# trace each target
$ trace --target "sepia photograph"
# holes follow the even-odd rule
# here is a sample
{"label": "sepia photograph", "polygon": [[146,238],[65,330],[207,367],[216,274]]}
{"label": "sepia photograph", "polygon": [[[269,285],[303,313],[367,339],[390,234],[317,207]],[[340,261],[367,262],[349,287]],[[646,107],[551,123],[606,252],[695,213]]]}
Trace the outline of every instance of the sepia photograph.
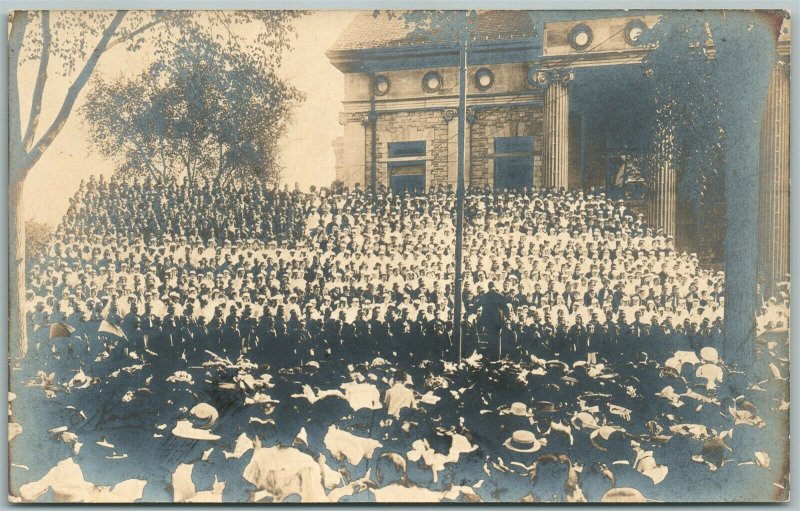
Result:
{"label": "sepia photograph", "polygon": [[11,10],[7,19],[8,173],[8,502],[15,504],[104,503],[573,503],[773,503],[790,499],[790,11],[780,10],[262,10]]}

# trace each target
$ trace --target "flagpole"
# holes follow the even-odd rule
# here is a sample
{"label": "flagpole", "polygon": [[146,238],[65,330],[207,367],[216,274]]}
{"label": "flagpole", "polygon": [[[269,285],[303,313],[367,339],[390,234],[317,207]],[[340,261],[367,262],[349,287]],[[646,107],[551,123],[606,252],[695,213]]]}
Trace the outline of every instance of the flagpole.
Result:
{"label": "flagpole", "polygon": [[459,94],[458,117],[458,144],[457,148],[458,166],[456,196],[456,229],[455,264],[454,315],[453,322],[455,339],[458,344],[460,362],[463,357],[462,332],[461,328],[463,288],[462,262],[463,242],[463,222],[465,187],[464,182],[465,150],[466,100],[467,60],[467,31],[465,25],[461,30],[460,36],[459,67]]}
{"label": "flagpole", "polygon": [[370,110],[368,116],[368,120],[370,128],[370,145],[371,153],[370,157],[371,161],[370,174],[370,188],[374,201],[377,193],[377,133],[377,123],[376,102],[374,85],[375,81],[375,73],[371,71],[369,75],[370,77],[370,89],[371,93],[370,98]]}

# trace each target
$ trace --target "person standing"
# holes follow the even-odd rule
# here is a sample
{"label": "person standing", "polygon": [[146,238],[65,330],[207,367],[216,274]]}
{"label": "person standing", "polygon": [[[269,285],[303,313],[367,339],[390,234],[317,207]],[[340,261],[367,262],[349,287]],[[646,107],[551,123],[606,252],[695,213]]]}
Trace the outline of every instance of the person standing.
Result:
{"label": "person standing", "polygon": [[490,281],[488,284],[488,291],[476,298],[476,303],[481,309],[479,321],[479,328],[486,337],[489,344],[496,343],[498,358],[502,357],[502,342],[500,334],[508,314],[508,305],[512,302],[509,298],[500,293],[496,290],[494,282]]}

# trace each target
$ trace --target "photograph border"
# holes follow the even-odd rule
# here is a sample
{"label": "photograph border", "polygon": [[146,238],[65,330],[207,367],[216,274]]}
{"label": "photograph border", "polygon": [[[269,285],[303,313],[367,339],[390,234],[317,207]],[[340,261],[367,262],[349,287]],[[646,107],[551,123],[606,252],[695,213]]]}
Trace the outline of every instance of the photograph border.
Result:
{"label": "photograph border", "polygon": [[[183,1],[64,0],[39,1],[35,0],[6,0],[1,7],[6,21],[11,10],[64,9],[76,10],[85,9],[97,10],[126,9],[287,9],[324,10],[367,10],[393,8],[414,9],[530,9],[534,10],[631,9],[742,9],[750,8],[788,10],[794,15],[800,12],[800,0],[788,1],[744,2],[736,0],[720,1],[690,1],[682,0],[660,1],[608,1],[576,0],[568,3],[556,0],[529,1],[489,0],[460,2],[437,0],[426,1],[346,0],[291,1],[287,0],[244,1],[205,0]],[[8,249],[0,251],[0,264],[3,268],[0,289],[0,305],[8,312]],[[4,93],[2,99],[2,111],[6,120],[0,128],[0,149],[8,155],[8,81],[4,79]],[[791,197],[791,237],[800,241],[800,193]],[[790,431],[796,441],[792,442],[791,453],[795,459],[799,450],[798,406],[793,406],[790,415]],[[0,348],[8,355],[8,314],[3,314],[0,323]],[[0,188],[6,198],[8,193],[8,158],[2,157],[3,178],[0,182]],[[8,211],[5,207],[0,214],[0,222],[4,227],[0,236],[8,248]],[[3,391],[7,401],[8,391],[8,364],[3,364],[0,370]],[[800,268],[800,248],[791,243],[791,267]],[[791,123],[799,120],[800,101],[794,100],[791,109]],[[800,145],[791,142],[791,161],[800,162]],[[791,97],[800,98],[800,80],[791,80]],[[8,45],[5,37],[1,43],[5,70],[8,70]],[[797,59],[800,36],[792,39],[792,63]],[[800,315],[792,314],[791,326],[792,331],[800,331]],[[26,509],[44,509],[51,506],[39,504],[20,504]],[[790,381],[791,394],[799,396],[798,381]],[[8,472],[0,481],[4,492],[8,496]],[[797,308],[796,289],[791,290],[792,313]],[[92,505],[93,509],[117,508],[124,505]],[[58,509],[84,509],[84,505],[62,505]],[[193,505],[197,509],[214,509],[217,505]],[[661,509],[678,509],[680,505],[660,505]],[[144,503],[133,505],[164,506],[164,503]],[[0,447],[7,459],[8,442]],[[7,438],[8,422],[4,421],[3,434]],[[711,504],[710,507],[726,507],[730,504]],[[337,508],[350,507],[351,504],[336,504]],[[0,507],[8,505],[4,495]],[[623,506],[628,510],[640,506]],[[790,477],[793,486],[797,477]],[[793,371],[796,364],[792,361],[790,365]],[[796,174],[790,166],[790,176]],[[617,508],[615,504],[607,509]],[[551,507],[561,507],[563,503]]]}

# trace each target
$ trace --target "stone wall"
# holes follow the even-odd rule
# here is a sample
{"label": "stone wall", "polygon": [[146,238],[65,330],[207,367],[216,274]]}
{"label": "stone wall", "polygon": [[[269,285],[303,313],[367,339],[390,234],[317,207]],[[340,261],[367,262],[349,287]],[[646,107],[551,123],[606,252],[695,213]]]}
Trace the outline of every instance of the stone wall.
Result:
{"label": "stone wall", "polygon": [[541,108],[532,106],[514,106],[512,107],[501,107],[479,108],[475,109],[475,118],[470,127],[470,154],[471,164],[469,180],[470,186],[477,187],[494,186],[494,139],[501,137],[533,136],[533,158],[534,186],[541,186],[542,144],[542,113]]}
{"label": "stone wall", "polygon": [[[443,116],[443,110],[430,110],[383,113],[379,114],[377,120],[377,183],[389,186],[388,171],[388,143],[393,142],[416,141],[424,140],[426,144],[426,154],[424,158],[426,165],[426,183],[428,187],[447,183],[448,177],[448,125]],[[366,157],[367,176],[371,168],[371,157],[370,136],[366,139],[367,146]]]}
{"label": "stone wall", "polygon": [[[388,144],[392,142],[415,141],[425,140],[426,144],[425,164],[427,186],[448,185],[455,187],[455,169],[457,137],[457,119],[445,119],[444,109],[380,113],[377,117],[377,184],[388,186]],[[480,107],[470,110],[472,122],[467,125],[466,150],[468,155],[466,185],[481,187],[494,185],[494,139],[502,137],[534,136],[533,162],[534,186],[542,186],[542,113],[540,107],[524,105],[520,106]],[[371,169],[371,129],[367,127],[364,139],[365,169],[362,186],[368,186]]]}

